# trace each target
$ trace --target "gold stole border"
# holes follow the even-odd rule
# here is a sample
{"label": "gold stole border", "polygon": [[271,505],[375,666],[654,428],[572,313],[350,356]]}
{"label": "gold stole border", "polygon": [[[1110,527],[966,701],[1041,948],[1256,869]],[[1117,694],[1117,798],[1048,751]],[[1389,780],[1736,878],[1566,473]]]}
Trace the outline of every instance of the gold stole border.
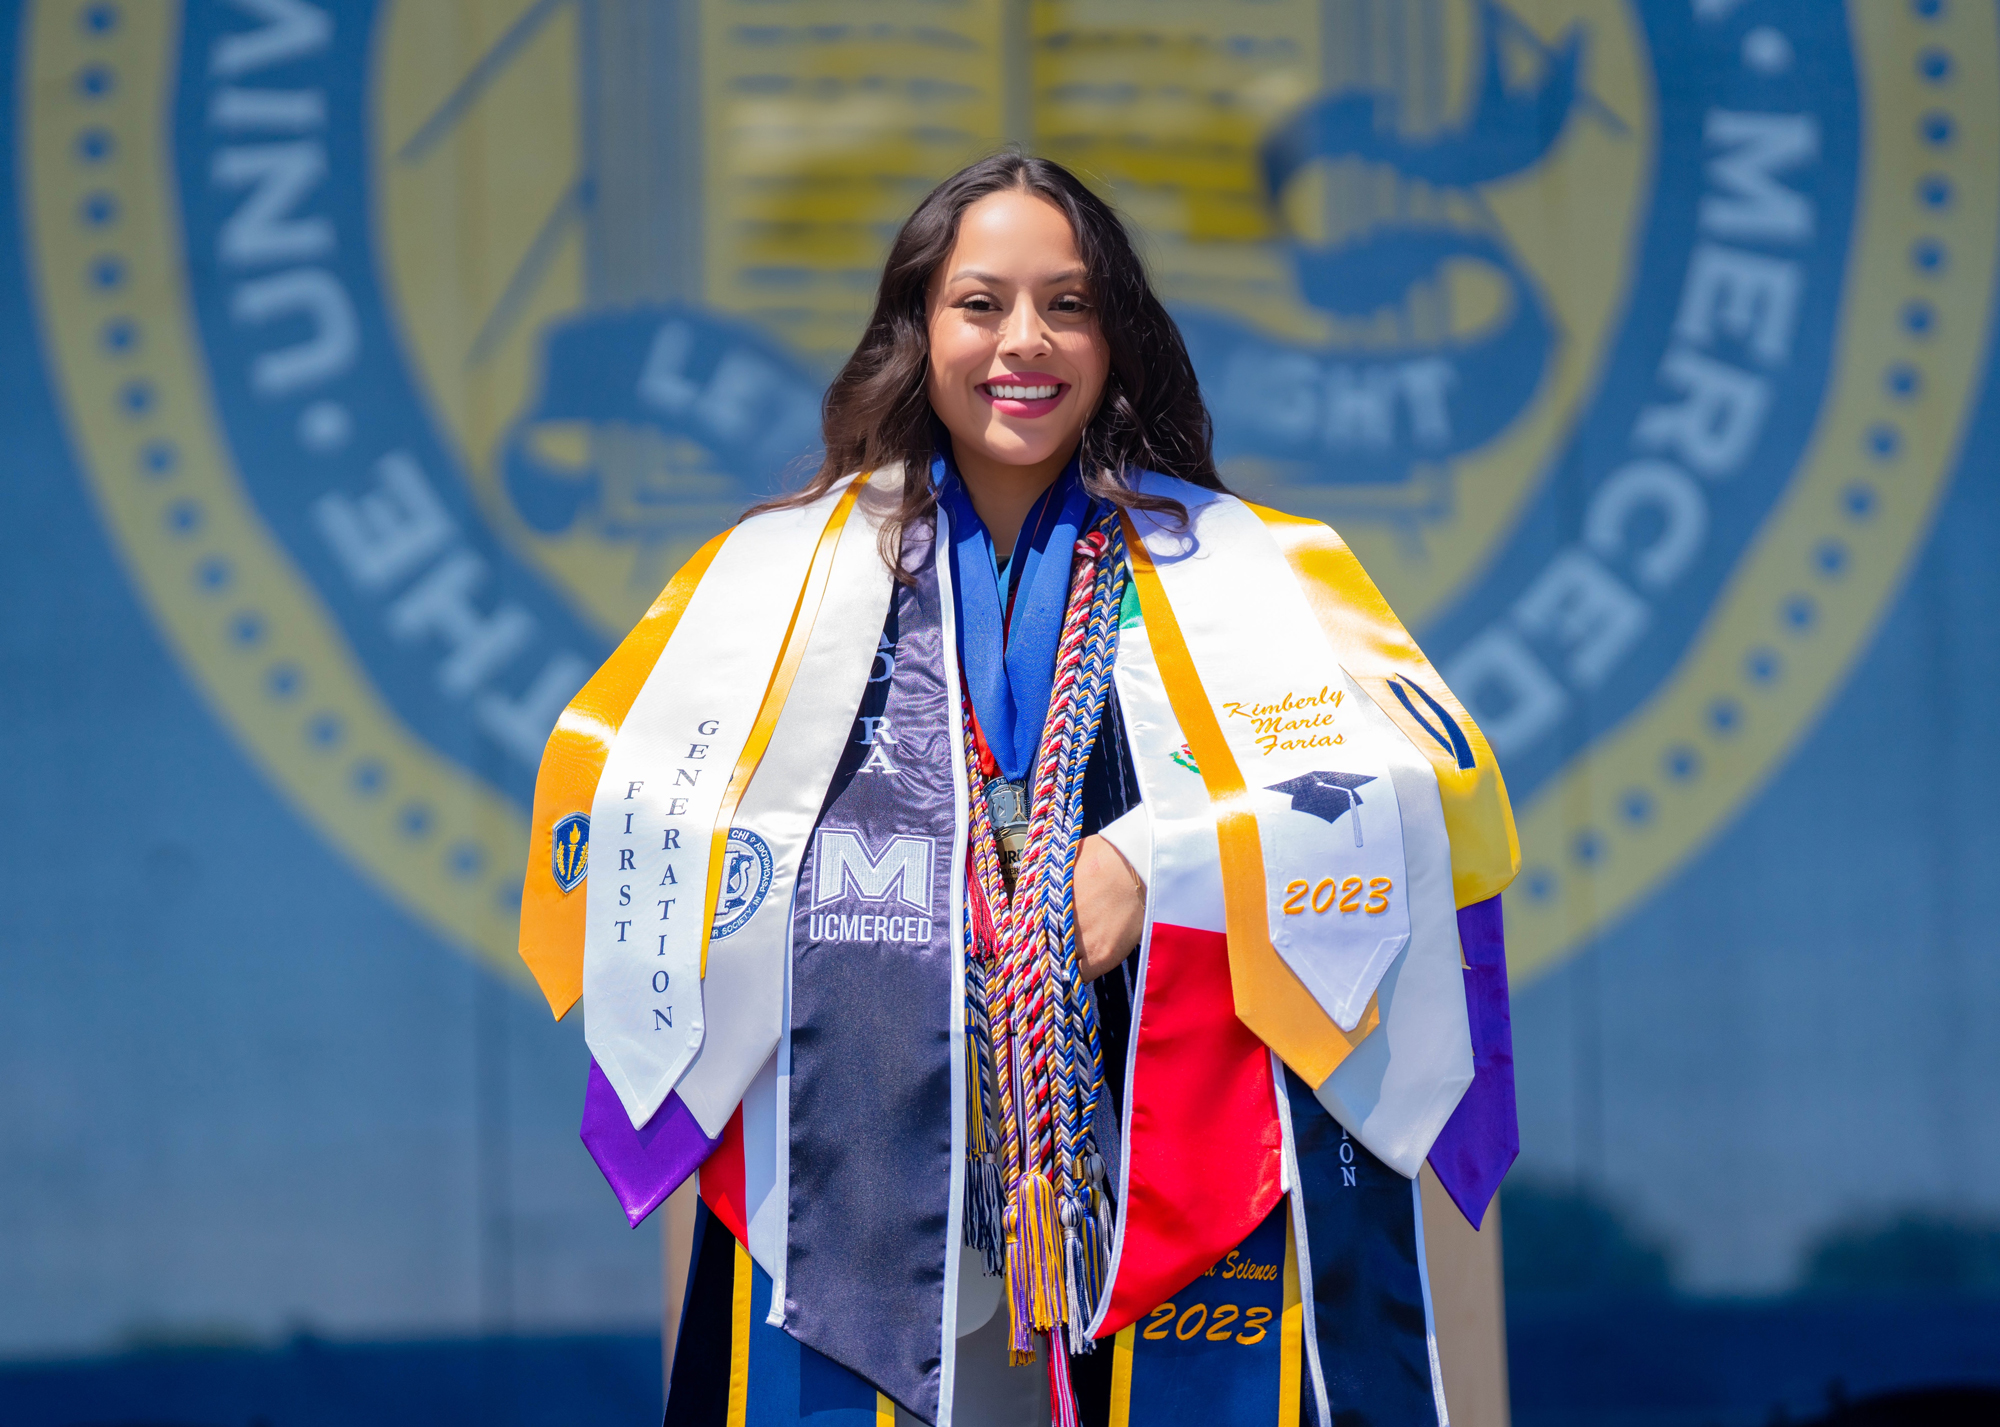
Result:
{"label": "gold stole border", "polygon": [[[674,575],[646,613],[566,708],[548,741],[537,778],[521,910],[519,950],[558,1019],[581,997],[587,881],[566,894],[553,880],[551,836],[555,823],[572,812],[589,810],[609,749],[676,628],[694,593],[731,533],[727,530],[710,540]],[[830,514],[801,587],[781,653],[743,755],[739,758],[717,818],[705,903],[711,914],[717,893],[721,849],[732,817],[764,752],[800,662],[829,578],[835,546],[867,475],[850,483]],[[810,612],[801,631],[800,614],[810,603]]]}
{"label": "gold stole border", "polygon": [[[771,736],[789,695],[827,589],[841,533],[869,476],[865,473],[851,482],[836,504],[818,540],[775,667],[757,715],[717,811],[713,829],[703,916],[703,926],[711,925],[719,892],[725,843],[736,810],[769,745]],[[701,969],[705,979],[708,946],[703,943]]]}
{"label": "gold stole border", "polygon": [[[1452,853],[1455,904],[1462,908],[1495,896],[1512,881],[1520,865],[1519,842],[1505,786],[1495,756],[1480,730],[1414,641],[1345,542],[1327,525],[1246,502],[1284,555],[1339,663],[1433,765]],[[1419,686],[1449,712],[1473,753],[1474,767],[1462,769],[1392,691],[1389,680],[1397,675]]]}
{"label": "gold stole border", "polygon": [[537,778],[520,920],[519,953],[533,974],[558,1019],[581,998],[586,905],[584,881],[567,894],[556,884],[551,864],[554,823],[573,812],[589,812],[609,748],[697,588],[730,533],[726,531],[710,540],[673,576],[647,612],[564,710],[547,742]]}
{"label": "gold stole border", "polygon": [[1379,1003],[1373,996],[1352,1033],[1341,1030],[1270,943],[1260,834],[1243,776],[1226,741],[1152,559],[1129,517],[1123,517],[1133,578],[1163,686],[1204,781],[1216,819],[1233,998],[1237,1016],[1311,1086],[1318,1087],[1380,1022]]}
{"label": "gold stole border", "polygon": [[[734,1266],[731,1314],[731,1351],[727,1427],[745,1427],[749,1391],[751,1324],[754,1277],[753,1261],[744,1243],[734,1240]],[[712,1220],[709,1227],[712,1232],[720,1227],[720,1220]]]}

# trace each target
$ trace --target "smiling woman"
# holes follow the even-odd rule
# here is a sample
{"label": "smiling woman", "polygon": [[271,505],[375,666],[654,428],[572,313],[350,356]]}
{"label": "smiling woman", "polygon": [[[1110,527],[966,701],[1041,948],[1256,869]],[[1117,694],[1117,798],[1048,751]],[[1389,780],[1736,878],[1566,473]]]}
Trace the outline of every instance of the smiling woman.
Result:
{"label": "smiling woman", "polygon": [[[928,195],[894,240],[869,328],[824,401],[825,462],[803,491],[755,510],[685,569],[556,728],[538,786],[522,945],[560,1013],[581,983],[594,1069],[583,1135],[636,1223],[699,1164],[703,1213],[667,1420],[710,1427],[878,1427],[904,1412],[942,1427],[1192,1423],[1220,1427],[1445,1419],[1415,1180],[1427,1160],[1475,1227],[1515,1145],[1497,896],[1516,866],[1510,812],[1487,746],[1332,531],[1239,502],[1219,486],[1206,411],[1185,349],[1115,213],[1059,165],[1007,152],[969,167]],[[568,890],[554,830],[587,806],[598,840],[589,889]]]}
{"label": "smiling woman", "polygon": [[1109,352],[1090,295],[1087,271],[1066,216],[1054,204],[1032,192],[1014,189],[989,194],[970,206],[961,217],[958,240],[932,280],[929,307],[930,364],[927,391],[932,409],[951,433],[953,451],[972,501],[1002,555],[1008,555],[1027,510],[1059,475],[1100,401],[1109,368]]}
{"label": "smiling woman", "polygon": [[[1180,332],[1155,294],[1118,215],[1061,165],[1005,151],[968,167],[935,189],[904,224],[888,254],[873,316],[857,348],[827,390],[824,412],[825,459],[805,489],[759,510],[809,503],[850,473],[901,463],[911,469],[926,467],[942,447],[948,449],[999,549],[1009,552],[1028,508],[1076,456],[1080,483],[1092,498],[1120,507],[1178,514],[1180,501],[1139,491],[1123,475],[1148,469],[1211,490],[1223,489],[1212,455],[1212,425]],[[905,484],[899,508],[883,525],[887,553],[907,523],[924,518],[937,502],[928,482]]]}

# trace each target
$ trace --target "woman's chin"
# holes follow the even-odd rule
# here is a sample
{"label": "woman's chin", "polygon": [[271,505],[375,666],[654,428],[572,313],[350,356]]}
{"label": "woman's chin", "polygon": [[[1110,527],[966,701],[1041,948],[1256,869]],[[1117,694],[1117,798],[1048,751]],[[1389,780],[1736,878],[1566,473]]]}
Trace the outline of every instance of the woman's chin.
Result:
{"label": "woman's chin", "polygon": [[1066,459],[1076,440],[1073,435],[1066,439],[1037,432],[1026,438],[1020,433],[1003,428],[996,430],[990,427],[973,445],[976,452],[988,462],[1003,466],[1030,469],[1042,466],[1060,457]]}

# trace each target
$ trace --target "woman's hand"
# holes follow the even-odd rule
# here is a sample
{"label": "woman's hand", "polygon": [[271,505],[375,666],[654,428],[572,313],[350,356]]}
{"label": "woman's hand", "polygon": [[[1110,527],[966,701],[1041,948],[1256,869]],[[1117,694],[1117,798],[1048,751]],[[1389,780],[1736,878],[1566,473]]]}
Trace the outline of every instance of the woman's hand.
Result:
{"label": "woman's hand", "polygon": [[1080,845],[1074,880],[1081,974],[1088,982],[1115,968],[1138,945],[1144,925],[1145,885],[1114,845],[1101,836],[1091,834]]}

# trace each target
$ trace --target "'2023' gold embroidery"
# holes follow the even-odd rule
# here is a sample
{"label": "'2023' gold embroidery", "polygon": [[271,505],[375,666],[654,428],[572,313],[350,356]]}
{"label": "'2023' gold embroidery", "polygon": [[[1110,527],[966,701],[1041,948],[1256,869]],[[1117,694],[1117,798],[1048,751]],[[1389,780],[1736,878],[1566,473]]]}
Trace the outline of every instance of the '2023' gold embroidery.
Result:
{"label": "'2023' gold embroidery", "polygon": [[1146,1325],[1138,1336],[1148,1340],[1164,1340],[1171,1335],[1182,1342],[1200,1338],[1213,1342],[1234,1342],[1248,1347],[1265,1339],[1274,1310],[1264,1306],[1254,1306],[1245,1310],[1234,1304],[1216,1304],[1196,1303],[1181,1311],[1174,1302],[1168,1301],[1150,1311]]}
{"label": "'2023' gold embroidery", "polygon": [[1298,915],[1306,912],[1309,895],[1311,911],[1322,915],[1337,908],[1340,913],[1361,912],[1368,915],[1379,915],[1389,910],[1389,893],[1394,889],[1392,879],[1381,877],[1366,879],[1351,876],[1344,879],[1324,878],[1315,885],[1301,879],[1287,883],[1283,912],[1288,915]]}

